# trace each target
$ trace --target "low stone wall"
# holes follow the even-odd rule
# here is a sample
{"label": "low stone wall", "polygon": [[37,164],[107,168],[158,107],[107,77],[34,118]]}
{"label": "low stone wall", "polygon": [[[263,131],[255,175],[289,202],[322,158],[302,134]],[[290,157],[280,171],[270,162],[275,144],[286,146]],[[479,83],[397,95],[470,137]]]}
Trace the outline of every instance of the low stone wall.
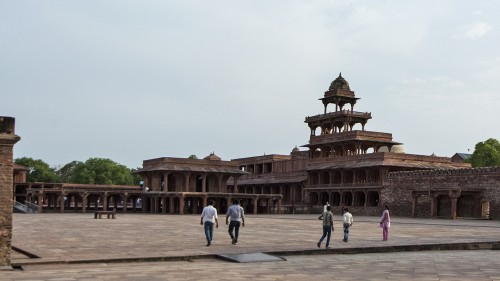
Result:
{"label": "low stone wall", "polygon": [[[475,168],[448,170],[434,170],[390,173],[387,180],[387,186],[381,190],[381,202],[390,206],[392,215],[405,216],[412,216],[412,192],[418,192],[423,194],[418,198],[416,212],[417,217],[428,217],[432,214],[430,210],[432,198],[431,194],[436,191],[459,190],[465,192],[473,193],[480,197],[481,202],[485,201],[489,201],[490,207],[489,215],[491,219],[500,219],[500,167],[491,167],[487,168]],[[475,206],[474,217],[480,217],[481,206]]]}

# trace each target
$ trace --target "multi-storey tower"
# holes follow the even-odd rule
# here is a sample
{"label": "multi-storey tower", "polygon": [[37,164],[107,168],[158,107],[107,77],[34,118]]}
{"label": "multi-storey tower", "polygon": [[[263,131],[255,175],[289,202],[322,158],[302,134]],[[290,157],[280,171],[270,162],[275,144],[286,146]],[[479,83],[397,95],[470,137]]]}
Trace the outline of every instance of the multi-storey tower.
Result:
{"label": "multi-storey tower", "polygon": [[[401,143],[393,141],[392,134],[365,130],[366,123],[372,118],[371,113],[354,111],[354,106],[358,100],[345,79],[340,74],[331,84],[321,100],[324,107],[324,113],[314,116],[306,117],[305,121],[310,129],[310,136],[309,143],[303,147],[309,147],[308,183],[304,193],[310,204],[318,206],[328,202],[332,205],[358,207],[357,213],[369,215],[378,213],[385,181],[389,172],[421,169],[452,168],[465,167],[460,163],[452,163],[450,158],[430,156],[404,154]],[[328,107],[335,104],[335,111],[328,112]]]}

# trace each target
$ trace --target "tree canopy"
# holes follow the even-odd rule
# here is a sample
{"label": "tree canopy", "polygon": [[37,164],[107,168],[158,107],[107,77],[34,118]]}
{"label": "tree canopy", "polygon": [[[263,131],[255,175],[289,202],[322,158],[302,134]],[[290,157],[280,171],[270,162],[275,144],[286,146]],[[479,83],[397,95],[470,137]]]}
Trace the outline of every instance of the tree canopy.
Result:
{"label": "tree canopy", "polygon": [[84,162],[78,161],[73,161],[65,165],[58,169],[50,167],[48,164],[41,160],[36,160],[26,157],[14,159],[14,163],[25,166],[29,169],[27,176],[27,182],[61,182],[68,183],[91,184],[127,185],[138,185],[141,179],[140,175],[131,173],[137,169],[130,169],[123,165],[117,163],[110,159],[98,158],[91,158]]}
{"label": "tree canopy", "polygon": [[26,180],[29,182],[61,182],[61,179],[56,172],[55,168],[51,168],[48,164],[43,161],[39,159],[36,160],[32,158],[26,157],[18,158],[14,160],[15,163],[26,167],[29,169]]}
{"label": "tree canopy", "polygon": [[91,158],[83,163],[77,163],[74,167],[70,178],[70,182],[75,183],[98,184],[106,184],[129,185],[134,185],[134,178],[131,173],[131,170],[125,166],[115,162],[110,159],[98,158]]}
{"label": "tree canopy", "polygon": [[471,163],[472,167],[483,167],[500,166],[500,145],[499,141],[493,138],[491,138],[483,142],[476,143],[475,149],[473,153],[467,162]]}

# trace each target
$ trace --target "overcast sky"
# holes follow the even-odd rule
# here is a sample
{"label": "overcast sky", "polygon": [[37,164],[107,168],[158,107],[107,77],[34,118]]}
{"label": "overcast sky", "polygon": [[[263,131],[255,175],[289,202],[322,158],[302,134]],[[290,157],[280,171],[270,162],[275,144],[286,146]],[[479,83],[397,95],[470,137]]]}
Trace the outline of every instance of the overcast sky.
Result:
{"label": "overcast sky", "polygon": [[110,1],[36,1],[2,0],[0,6],[0,116],[16,117],[16,133],[22,139],[15,147],[15,157],[30,157],[43,160],[52,166],[63,165],[74,160],[84,161],[92,157],[108,158],[132,168],[141,167],[143,160],[161,157],[187,157],[192,154],[202,158],[214,152],[224,160],[268,154],[289,154],[293,147],[308,144],[310,131],[303,119],[323,112],[322,97],[340,71],[359,99],[354,110],[371,112],[373,117],[366,126],[366,130],[392,133],[394,141],[402,142],[407,153],[450,157],[457,152],[472,152],[476,143],[492,137],[500,140],[499,118],[500,114],[500,1],[344,1]]}

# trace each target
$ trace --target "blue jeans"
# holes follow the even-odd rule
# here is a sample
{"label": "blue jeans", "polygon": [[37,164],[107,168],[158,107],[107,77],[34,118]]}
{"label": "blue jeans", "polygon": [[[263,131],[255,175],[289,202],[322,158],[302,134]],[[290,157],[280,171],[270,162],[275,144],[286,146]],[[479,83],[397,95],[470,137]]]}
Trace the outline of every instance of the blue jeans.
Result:
{"label": "blue jeans", "polygon": [[[229,234],[232,240],[233,239],[238,239],[240,224],[241,226],[241,222],[237,221],[230,221],[230,222],[228,230]],[[234,236],[233,233],[233,229],[234,231]]]}
{"label": "blue jeans", "polygon": [[349,229],[350,225],[348,223],[344,223],[343,225],[344,229],[344,241],[348,241],[349,235]]}
{"label": "blue jeans", "polygon": [[210,244],[213,238],[213,223],[208,221],[207,220],[204,224],[204,229],[206,237],[207,242]]}
{"label": "blue jeans", "polygon": [[323,225],[323,234],[319,241],[320,244],[324,239],[327,236],[326,247],[328,247],[330,243],[331,233],[331,226],[329,226]]}

